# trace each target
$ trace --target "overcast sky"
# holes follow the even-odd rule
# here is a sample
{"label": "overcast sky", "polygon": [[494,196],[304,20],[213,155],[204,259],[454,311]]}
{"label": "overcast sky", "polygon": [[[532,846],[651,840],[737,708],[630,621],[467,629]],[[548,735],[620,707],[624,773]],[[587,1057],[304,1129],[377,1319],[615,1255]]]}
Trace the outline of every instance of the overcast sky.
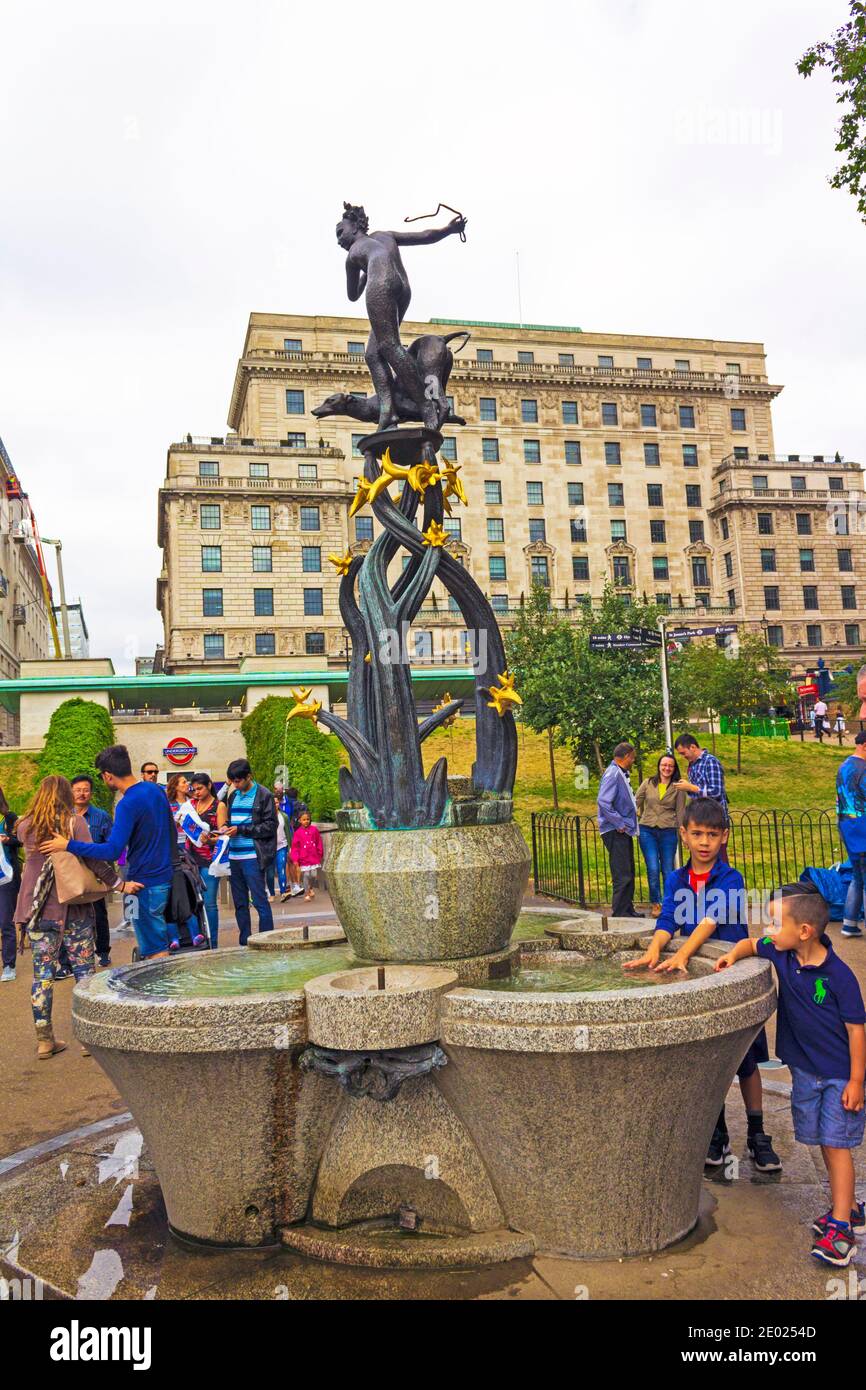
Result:
{"label": "overcast sky", "polygon": [[524,320],[604,331],[762,340],[772,380],[786,387],[773,412],[779,452],[828,452],[865,459],[866,234],[851,197],[828,187],[838,113],[828,75],[801,80],[794,65],[804,49],[845,21],[845,0],[571,0],[439,0],[432,6],[386,0],[248,3],[4,3],[0,13],[0,434],[32,499],[42,534],[63,538],[68,597],[82,597],[94,654],[110,654],[121,671],[163,636],[155,608],[157,496],[169,443],[186,434],[223,434],[233,376],[250,310],[345,313],[344,273],[332,232],[344,198],[365,203],[374,226],[390,227],[445,200],[470,215],[469,239],[407,254],[415,318],[516,320],[515,250],[520,252]]}

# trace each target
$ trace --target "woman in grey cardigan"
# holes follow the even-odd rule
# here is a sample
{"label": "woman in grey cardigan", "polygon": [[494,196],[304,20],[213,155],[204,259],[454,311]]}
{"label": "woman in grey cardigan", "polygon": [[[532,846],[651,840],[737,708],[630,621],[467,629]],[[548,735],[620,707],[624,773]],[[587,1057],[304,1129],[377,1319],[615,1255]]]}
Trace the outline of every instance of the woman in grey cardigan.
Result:
{"label": "woman in grey cardigan", "polygon": [[667,753],[660,757],[655,774],[642,782],[635,796],[639,821],[639,841],[646,864],[652,917],[658,916],[661,909],[661,892],[663,881],[674,869],[679,832],[688,798],[688,794],[672,785],[680,779],[680,772],[673,754]]}

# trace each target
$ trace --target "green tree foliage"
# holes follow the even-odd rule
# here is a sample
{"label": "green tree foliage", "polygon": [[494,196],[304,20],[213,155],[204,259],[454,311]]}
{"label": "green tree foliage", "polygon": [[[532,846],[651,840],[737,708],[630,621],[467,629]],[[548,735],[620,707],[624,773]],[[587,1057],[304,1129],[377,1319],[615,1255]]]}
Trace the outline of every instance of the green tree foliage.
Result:
{"label": "green tree foliage", "polygon": [[509,670],[516,676],[516,688],[523,701],[517,714],[521,721],[535,732],[547,732],[554,810],[559,807],[554,760],[554,745],[561,741],[559,727],[572,698],[576,674],[574,633],[568,619],[550,608],[548,589],[540,584],[534,584],[528,604],[522,607],[515,627],[505,636]]}
{"label": "green tree foliage", "polygon": [[341,801],[338,784],[338,774],[341,763],[339,742],[334,736],[320,732],[309,720],[287,717],[295,701],[270,695],[260,702],[240,724],[254,778],[265,786],[272,787],[285,768],[285,784],[295,786],[316,820],[332,819]]}
{"label": "green tree foliage", "polygon": [[40,778],[50,775],[61,775],[71,780],[76,774],[87,773],[94,779],[93,802],[110,811],[114,802],[114,794],[103,782],[95,767],[95,758],[100,751],[116,742],[114,727],[108,711],[94,702],[74,697],[62,703],[52,715],[44,745],[38,761]]}
{"label": "green tree foliage", "polygon": [[837,132],[836,151],[844,157],[840,166],[828,181],[836,189],[847,189],[856,199],[861,218],[866,222],[866,5],[857,0],[850,0],[850,20],[840,27],[829,40],[817,43],[804,54],[797,64],[798,73],[807,78],[819,67],[830,69],[833,83],[837,85],[837,103],[844,108]]}
{"label": "green tree foliage", "polygon": [[770,692],[777,689],[782,678],[782,669],[776,649],[767,645],[762,636],[749,633],[741,639],[737,649],[730,649],[720,669],[716,690],[716,707],[720,713],[738,720],[737,751],[737,772],[741,772],[741,719],[770,703]]}
{"label": "green tree foliage", "polygon": [[842,707],[846,718],[857,720],[859,716],[861,701],[857,693],[857,668],[851,672],[841,671],[834,675],[828,699],[837,701]]}
{"label": "green tree foliage", "polygon": [[726,654],[713,641],[697,640],[691,642],[669,659],[669,679],[673,701],[675,691],[678,707],[706,711],[709,719],[713,751],[715,751],[715,723],[718,713],[719,688],[722,671],[726,663]]}

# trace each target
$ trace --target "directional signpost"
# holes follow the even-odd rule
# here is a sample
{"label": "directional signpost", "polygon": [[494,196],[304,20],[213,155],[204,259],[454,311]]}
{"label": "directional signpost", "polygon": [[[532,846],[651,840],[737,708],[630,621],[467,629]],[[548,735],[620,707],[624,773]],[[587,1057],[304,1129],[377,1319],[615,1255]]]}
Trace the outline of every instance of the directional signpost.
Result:
{"label": "directional signpost", "polygon": [[737,623],[727,623],[708,626],[680,627],[667,628],[667,636],[671,639],[677,641],[706,636],[726,636],[735,633],[737,629]]}

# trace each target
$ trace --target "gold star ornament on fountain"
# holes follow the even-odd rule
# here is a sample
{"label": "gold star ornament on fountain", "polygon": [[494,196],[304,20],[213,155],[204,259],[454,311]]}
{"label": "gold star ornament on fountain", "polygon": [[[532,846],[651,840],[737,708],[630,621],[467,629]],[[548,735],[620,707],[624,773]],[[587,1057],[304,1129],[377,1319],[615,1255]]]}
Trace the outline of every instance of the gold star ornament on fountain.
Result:
{"label": "gold star ornament on fountain", "polygon": [[298,717],[308,718],[315,722],[322,707],[322,702],[310,699],[312,692],[312,688],[291,688],[291,693],[296,702],[286,718]]}
{"label": "gold star ornament on fountain", "polygon": [[423,539],[423,543],[432,547],[443,547],[448,538],[448,534],[435,520],[431,520],[427,529],[422,533]]}
{"label": "gold star ornament on fountain", "polygon": [[347,551],[344,555],[340,556],[331,553],[328,557],[329,562],[334,566],[338,574],[342,576],[347,576],[353,558],[350,552]]}
{"label": "gold star ornament on fountain", "polygon": [[522,705],[522,699],[514,688],[514,676],[506,672],[498,675],[499,686],[492,686],[486,691],[492,697],[488,702],[488,707],[495,709],[500,718],[504,716],[510,705]]}

